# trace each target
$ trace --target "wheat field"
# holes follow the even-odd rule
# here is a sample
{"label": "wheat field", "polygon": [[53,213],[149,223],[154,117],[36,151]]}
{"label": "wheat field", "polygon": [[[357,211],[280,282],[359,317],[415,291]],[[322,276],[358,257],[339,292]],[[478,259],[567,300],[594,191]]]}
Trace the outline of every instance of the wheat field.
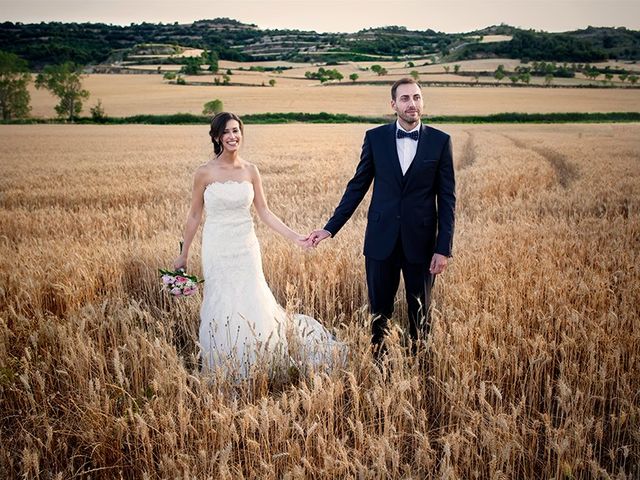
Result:
{"label": "wheat field", "polygon": [[[0,478],[53,479],[81,478],[254,479],[298,478],[571,479],[631,479],[640,477],[640,164],[640,125],[629,125],[441,126],[453,135],[458,201],[454,256],[447,271],[437,280],[429,349],[415,358],[404,354],[401,335],[405,314],[401,303],[388,357],[380,369],[370,359],[362,247],[366,208],[361,207],[339,235],[310,252],[301,251],[258,224],[266,277],[278,300],[290,310],[314,315],[349,345],[350,359],[346,368],[331,372],[305,372],[275,381],[259,370],[245,384],[201,375],[197,363],[198,297],[173,300],[160,293],[157,268],[169,266],[175,254],[190,195],[191,173],[211,155],[206,126],[0,126]],[[357,161],[365,125],[278,125],[246,127],[243,156],[259,165],[271,209],[302,233],[322,225],[331,213]],[[195,243],[189,269],[200,275],[199,243]]]}
{"label": "wheat field", "polygon": [[[116,117],[143,114],[170,114],[181,112],[200,114],[205,103],[214,99],[222,99],[225,109],[242,114],[273,112],[301,112],[312,113],[323,112],[376,116],[391,115],[389,85],[350,85],[348,80],[343,80],[341,85],[320,86],[319,82],[304,80],[289,75],[303,76],[302,69],[297,74],[286,71],[282,75],[254,72],[235,73],[231,78],[232,82],[260,85],[273,78],[278,83],[273,87],[252,86],[174,85],[162,80],[161,75],[142,74],[136,75],[121,75],[93,74],[84,76],[83,85],[92,94],[84,104],[83,116],[89,116],[89,108],[100,100],[107,115]],[[640,89],[536,88],[532,87],[514,88],[505,86],[501,87],[475,87],[471,88],[437,87],[424,89],[425,111],[430,115],[484,115],[505,112],[549,113],[558,112],[640,112]],[[37,117],[52,118],[56,116],[54,107],[59,101],[47,91],[30,88],[32,115]],[[188,82],[213,82],[212,74],[186,78]],[[456,80],[452,74],[438,79]],[[404,75],[399,73],[390,78],[396,79]],[[314,70],[307,65],[306,70]],[[434,80],[441,76],[431,76]]]}

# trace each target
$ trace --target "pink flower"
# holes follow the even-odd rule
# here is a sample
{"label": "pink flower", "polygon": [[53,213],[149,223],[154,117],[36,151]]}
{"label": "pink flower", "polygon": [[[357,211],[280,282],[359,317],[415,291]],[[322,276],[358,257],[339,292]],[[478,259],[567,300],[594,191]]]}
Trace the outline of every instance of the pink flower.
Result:
{"label": "pink flower", "polygon": [[189,296],[195,293],[196,289],[194,288],[190,288],[188,287],[183,290],[183,294],[186,296]]}
{"label": "pink flower", "polygon": [[179,287],[175,287],[170,290],[171,295],[176,296],[180,296],[182,295],[182,291]]}
{"label": "pink flower", "polygon": [[185,277],[179,275],[175,277],[175,284],[178,285],[184,284],[188,282],[189,280]]}
{"label": "pink flower", "polygon": [[173,283],[175,279],[171,276],[166,274],[162,276],[162,281],[164,285],[172,284]]}

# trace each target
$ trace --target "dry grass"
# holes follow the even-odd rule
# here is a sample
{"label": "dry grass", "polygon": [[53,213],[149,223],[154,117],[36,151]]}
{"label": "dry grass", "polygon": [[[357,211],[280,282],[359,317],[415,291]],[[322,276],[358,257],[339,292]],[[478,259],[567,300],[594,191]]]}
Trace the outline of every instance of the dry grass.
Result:
{"label": "dry grass", "polygon": [[[296,73],[273,74],[245,72],[232,76],[232,81],[260,84],[274,77],[277,82],[276,87],[172,85],[163,81],[161,75],[86,75],[84,85],[92,94],[86,103],[84,114],[100,99],[108,116],[126,116],[140,114],[169,114],[178,112],[201,113],[204,103],[216,98],[222,100],[226,109],[242,114],[272,112],[323,112],[378,116],[393,113],[389,105],[390,86],[356,85],[320,86],[308,81],[289,77]],[[640,111],[640,90],[618,89],[589,90],[585,89],[499,88],[474,88],[434,87],[424,91],[426,112],[433,115],[480,115],[504,112],[526,112],[530,113]],[[31,89],[33,116],[55,117],[54,107],[58,100],[46,91]],[[188,80],[213,82],[212,76],[202,75]],[[398,78],[403,74],[397,73],[388,78]]]}
{"label": "dry grass", "polygon": [[[343,83],[350,83],[349,74],[358,73],[357,82],[376,82],[382,80],[392,81],[408,76],[415,70],[422,82],[446,82],[496,85],[496,80],[491,76],[481,76],[477,80],[470,76],[454,75],[454,66],[459,66],[461,72],[493,72],[499,65],[503,65],[507,71],[512,72],[519,66],[531,66],[531,64],[523,64],[519,59],[499,58],[479,59],[433,64],[430,58],[412,60],[414,67],[408,67],[408,61],[383,61],[345,62],[327,68],[337,68],[344,76]],[[259,86],[274,78],[282,85],[293,86],[318,86],[319,82],[305,80],[305,72],[318,70],[319,65],[275,61],[249,62],[220,61],[220,75],[230,69],[234,74],[232,83]],[[574,78],[553,78],[553,86],[575,87],[576,86],[601,85],[601,82],[595,82],[578,73]],[[629,62],[622,62],[612,61],[594,64],[601,68],[610,67],[617,70],[621,69],[638,73],[640,66]],[[132,69],[156,72],[159,67],[161,71],[178,71],[181,65],[140,65],[131,67]],[[292,67],[281,74],[273,72],[246,72],[252,67],[276,67],[279,66]],[[389,73],[381,78],[369,68],[376,64],[382,65]],[[529,82],[533,85],[545,85],[545,78],[541,76],[532,76]],[[210,75],[191,78],[195,81],[214,81]],[[615,76],[612,80],[613,84],[620,86],[627,86]],[[505,78],[502,84],[510,84],[510,80]],[[501,41],[486,37],[490,41]],[[449,69],[451,73],[447,74],[445,68]]]}
{"label": "dry grass", "polygon": [[[362,207],[340,235],[309,254],[295,249],[259,226],[267,279],[281,302],[320,319],[350,344],[351,361],[346,370],[273,382],[258,371],[245,386],[202,377],[196,368],[198,298],[171,302],[159,293],[156,268],[171,263],[187,205],[191,171],[209,155],[206,127],[1,126],[0,131],[0,380],[0,477],[5,478],[506,478],[638,478],[640,474],[640,273],[637,269],[640,237],[640,127],[636,125],[451,126],[458,167],[458,220],[453,263],[437,284],[430,352],[414,359],[392,347],[386,376],[369,359],[362,245],[365,211]],[[272,209],[302,232],[322,224],[333,209],[356,162],[365,125],[290,126],[248,126],[244,156],[259,164]],[[190,267],[200,273],[197,244]]]}

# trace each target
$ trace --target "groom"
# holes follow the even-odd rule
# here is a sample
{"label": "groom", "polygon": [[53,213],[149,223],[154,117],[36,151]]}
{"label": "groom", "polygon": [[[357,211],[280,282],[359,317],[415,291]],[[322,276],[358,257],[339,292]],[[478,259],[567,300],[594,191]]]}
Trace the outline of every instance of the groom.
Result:
{"label": "groom", "polygon": [[395,82],[391,89],[391,106],[397,115],[397,121],[366,131],[359,164],[333,215],[323,229],[313,231],[308,238],[307,243],[315,247],[326,238],[335,236],[352,215],[373,182],[373,193],[368,212],[364,246],[368,292],[372,320],[372,343],[377,354],[384,351],[383,342],[393,310],[401,272],[404,279],[409,317],[409,327],[414,353],[416,340],[427,337],[430,327],[429,305],[434,278],[445,270],[451,252],[454,229],[455,185],[450,135],[420,123],[423,101],[420,84],[410,78],[404,78]]}

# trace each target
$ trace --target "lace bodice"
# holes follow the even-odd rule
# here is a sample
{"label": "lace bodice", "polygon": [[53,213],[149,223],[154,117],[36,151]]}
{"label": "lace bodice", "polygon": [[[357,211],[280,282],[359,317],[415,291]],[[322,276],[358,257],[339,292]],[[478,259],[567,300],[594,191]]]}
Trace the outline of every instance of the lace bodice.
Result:
{"label": "lace bodice", "polygon": [[207,185],[204,192],[204,198],[205,212],[207,216],[207,221],[220,222],[227,221],[231,219],[236,220],[241,218],[250,220],[249,208],[253,201],[254,195],[252,183],[247,181],[227,181],[225,182],[213,182]]}
{"label": "lace bodice", "polygon": [[[247,249],[255,248],[257,244],[250,208],[254,197],[253,185],[249,182],[226,181],[228,182],[215,182],[208,185],[204,190],[205,222],[203,228],[203,240],[207,239],[207,245],[203,243],[203,247],[212,246],[210,253],[213,257],[246,255]],[[206,269],[212,265],[210,261],[205,267]]]}

